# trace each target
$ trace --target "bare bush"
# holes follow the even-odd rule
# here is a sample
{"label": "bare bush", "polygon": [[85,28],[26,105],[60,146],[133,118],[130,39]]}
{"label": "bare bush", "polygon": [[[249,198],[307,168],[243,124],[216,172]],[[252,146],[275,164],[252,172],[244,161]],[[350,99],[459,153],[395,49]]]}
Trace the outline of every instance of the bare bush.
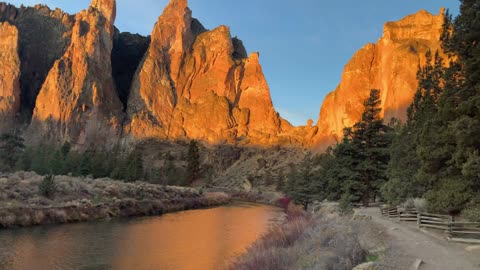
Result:
{"label": "bare bush", "polygon": [[287,212],[288,217],[286,222],[280,226],[273,229],[250,248],[248,252],[242,256],[232,265],[231,269],[247,270],[254,269],[276,270],[303,269],[323,269],[348,270],[365,260],[366,253],[360,243],[356,224],[348,218],[321,211],[313,218],[305,214],[299,215],[298,209],[292,209]]}

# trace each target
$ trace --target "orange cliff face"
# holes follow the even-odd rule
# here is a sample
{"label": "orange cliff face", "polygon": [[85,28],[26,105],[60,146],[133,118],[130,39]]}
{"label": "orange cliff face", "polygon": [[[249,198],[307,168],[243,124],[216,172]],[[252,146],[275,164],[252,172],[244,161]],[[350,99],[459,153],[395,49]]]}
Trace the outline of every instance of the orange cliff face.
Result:
{"label": "orange cliff face", "polygon": [[228,27],[222,26],[210,31],[206,30],[197,20],[193,19],[186,0],[172,0],[159,18],[152,33],[150,46],[143,61],[140,65],[132,85],[128,107],[129,122],[125,129],[134,139],[155,138],[169,139],[190,138],[203,140],[213,143],[227,142],[232,143],[246,139],[249,143],[260,144],[268,144],[278,139],[276,135],[281,134],[281,120],[273,107],[268,86],[261,69],[258,52],[247,57],[245,48],[239,39],[232,38]]}
{"label": "orange cliff face", "polygon": [[20,61],[18,53],[18,31],[16,27],[7,22],[0,23],[0,94],[0,134],[14,128],[16,114],[20,112]]}
{"label": "orange cliff face", "polygon": [[93,0],[91,6],[76,15],[71,36],[71,42],[64,55],[54,63],[53,67],[49,72],[37,98],[30,129],[30,134],[38,140],[45,140],[68,141],[76,143],[80,147],[89,144],[103,145],[119,135],[121,131],[122,111],[122,106],[115,89],[112,76],[111,55],[113,39],[115,14],[115,0]]}
{"label": "orange cliff face", "polygon": [[327,96],[322,107],[318,123],[314,126],[310,120],[306,126],[294,127],[279,116],[273,106],[269,88],[261,67],[258,53],[248,54],[241,40],[232,37],[228,27],[222,26],[208,31],[193,17],[186,0],[171,0],[154,27],[151,37],[121,33],[113,26],[116,15],[116,0],[92,0],[90,7],[73,16],[41,5],[30,8],[17,8],[0,2],[0,59],[2,63],[0,83],[0,129],[9,130],[16,114],[27,115],[33,111],[32,120],[26,134],[32,143],[48,140],[58,143],[69,141],[79,148],[111,146],[122,139],[132,142],[153,138],[161,140],[196,139],[212,143],[228,143],[258,145],[290,144],[323,148],[333,143],[341,137],[343,128],[352,125],[360,118],[363,108],[362,104],[372,88],[381,88],[383,113],[387,119],[391,117],[405,119],[406,109],[411,102],[418,83],[416,77],[418,66],[425,63],[425,52],[440,50],[440,37],[443,21],[443,11],[436,17],[422,10],[397,22],[386,23],[383,37],[375,44],[368,44],[358,52],[346,66],[339,87]]}
{"label": "orange cliff face", "polygon": [[383,35],[376,44],[368,44],[355,54],[345,67],[340,84],[335,91],[327,96],[322,106],[318,123],[317,122],[318,132],[313,139],[313,145],[318,148],[323,149],[341,139],[344,128],[353,126],[361,117],[363,109],[363,102],[368,96],[371,89],[380,89],[382,94],[382,112],[387,122],[393,117],[402,120],[406,120],[406,110],[413,100],[418,84],[416,74],[419,66],[425,64],[425,54],[428,50],[441,52],[440,38],[444,19],[444,10],[442,9],[439,14],[435,16],[423,10],[395,22],[390,22],[385,25]]}

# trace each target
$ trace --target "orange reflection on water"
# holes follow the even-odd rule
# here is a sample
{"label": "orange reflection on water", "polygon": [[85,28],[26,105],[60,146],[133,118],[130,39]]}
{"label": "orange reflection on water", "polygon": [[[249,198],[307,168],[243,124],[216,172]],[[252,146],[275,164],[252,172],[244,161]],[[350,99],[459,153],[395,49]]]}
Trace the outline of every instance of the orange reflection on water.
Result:
{"label": "orange reflection on water", "polygon": [[238,204],[229,206],[170,214],[158,217],[107,222],[77,224],[14,230],[0,230],[0,269],[17,270],[155,270],[211,270],[224,269],[250,245],[268,230],[269,225],[277,222],[283,218],[283,214],[279,209],[267,206],[248,204]]}
{"label": "orange reflection on water", "polygon": [[128,227],[116,246],[122,248],[116,249],[113,259],[113,269],[125,270],[138,269],[191,270],[212,269],[224,269],[237,256],[244,252],[246,248],[268,230],[268,223],[279,216],[278,210],[265,206],[250,206],[244,205],[196,211],[190,211],[165,216],[158,220],[147,220]]}

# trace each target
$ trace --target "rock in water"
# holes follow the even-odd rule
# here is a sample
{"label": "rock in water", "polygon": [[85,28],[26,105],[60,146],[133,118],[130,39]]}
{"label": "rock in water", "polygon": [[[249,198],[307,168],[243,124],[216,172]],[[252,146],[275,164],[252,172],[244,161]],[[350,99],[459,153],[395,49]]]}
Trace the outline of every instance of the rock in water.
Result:
{"label": "rock in water", "polygon": [[444,10],[442,9],[439,14],[435,16],[423,10],[415,14],[406,17],[396,22],[390,22],[385,25],[383,36],[376,44],[368,44],[355,54],[345,67],[340,84],[335,91],[327,96],[322,106],[318,123],[318,132],[314,138],[314,145],[324,148],[330,145],[343,136],[343,129],[354,125],[361,117],[363,109],[363,102],[368,96],[371,89],[380,89],[382,94],[382,113],[387,121],[393,117],[402,120],[406,120],[406,110],[412,101],[418,85],[416,75],[419,65],[426,64],[425,55],[428,49],[434,52],[442,50],[440,39],[444,18]]}
{"label": "rock in water", "polygon": [[16,27],[7,22],[0,23],[0,105],[0,133],[11,131],[15,123],[15,117],[18,112],[19,114],[20,106],[20,61],[18,53],[18,32]]}
{"label": "rock in water", "polygon": [[111,56],[113,40],[115,11],[115,0],[92,1],[92,6],[76,15],[72,32],[71,43],[63,56],[57,60],[48,75],[38,96],[29,133],[39,140],[51,139],[55,142],[70,141],[78,147],[103,146],[111,145],[121,132],[122,114],[122,106],[115,89],[112,73]]}

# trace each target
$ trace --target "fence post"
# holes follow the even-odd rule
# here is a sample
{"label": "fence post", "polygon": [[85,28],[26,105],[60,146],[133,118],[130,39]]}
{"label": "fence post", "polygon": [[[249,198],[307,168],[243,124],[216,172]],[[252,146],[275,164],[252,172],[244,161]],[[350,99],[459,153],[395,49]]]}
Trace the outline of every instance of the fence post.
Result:
{"label": "fence post", "polygon": [[420,229],[421,225],[421,213],[417,213],[417,225]]}
{"label": "fence post", "polygon": [[448,232],[447,239],[449,239],[453,237],[453,224],[455,220],[453,214],[451,217],[450,215],[450,220],[448,224]]}

